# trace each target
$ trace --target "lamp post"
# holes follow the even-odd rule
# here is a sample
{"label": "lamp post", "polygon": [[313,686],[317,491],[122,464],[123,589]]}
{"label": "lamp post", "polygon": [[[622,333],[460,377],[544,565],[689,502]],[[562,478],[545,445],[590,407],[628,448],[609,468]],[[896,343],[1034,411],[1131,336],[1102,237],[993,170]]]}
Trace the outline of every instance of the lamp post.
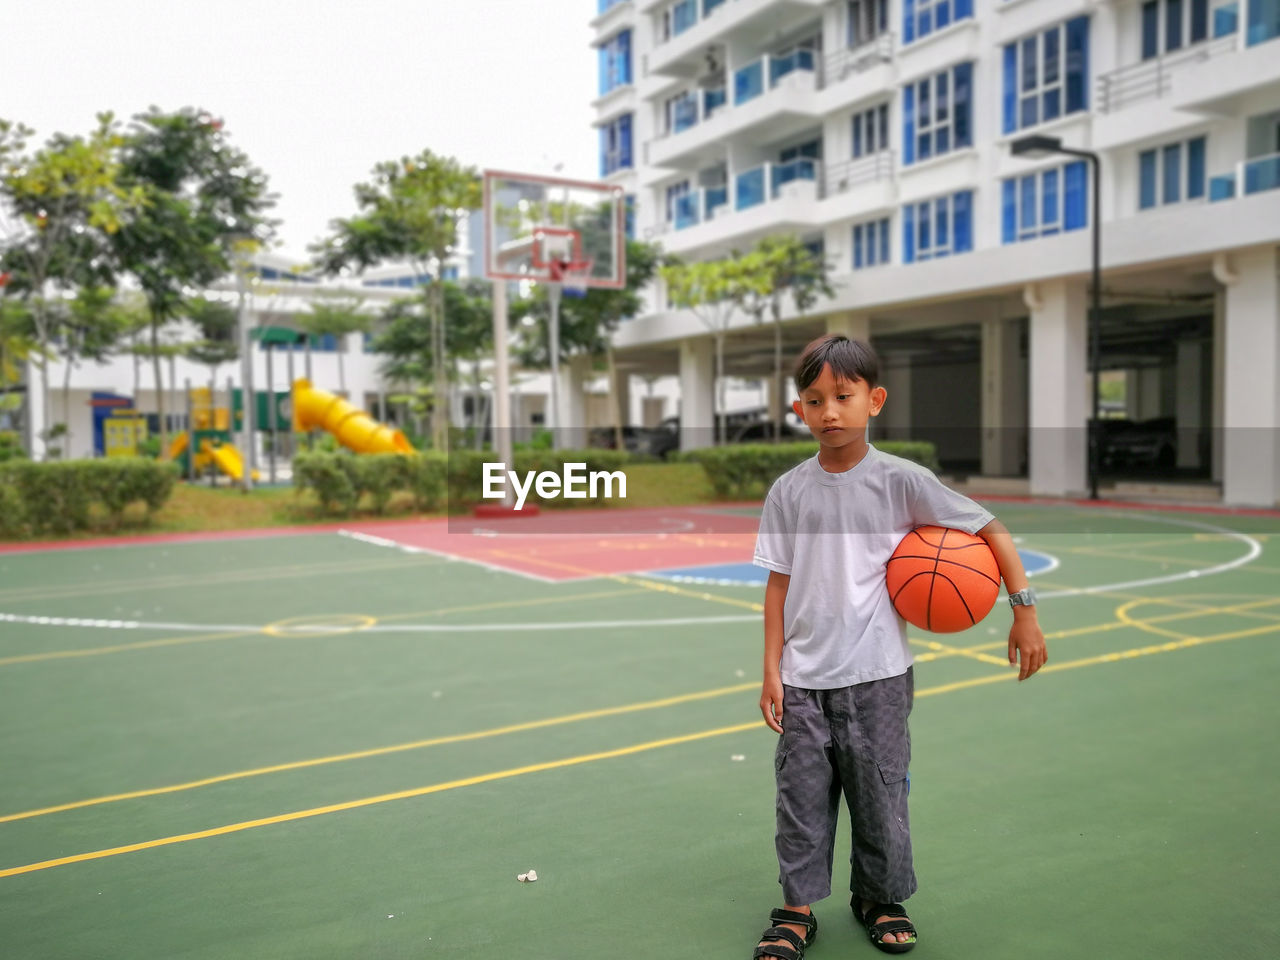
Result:
{"label": "lamp post", "polygon": [[1013,141],[1010,146],[1012,155],[1034,159],[1056,154],[1085,158],[1090,162],[1092,171],[1091,184],[1092,198],[1091,211],[1092,257],[1091,305],[1089,322],[1090,348],[1089,366],[1092,374],[1092,415],[1088,432],[1088,482],[1090,499],[1097,500],[1100,463],[1100,432],[1101,312],[1100,308],[1101,288],[1100,248],[1101,228],[1100,205],[1100,158],[1097,153],[1063,146],[1060,138],[1042,135],[1030,135]]}

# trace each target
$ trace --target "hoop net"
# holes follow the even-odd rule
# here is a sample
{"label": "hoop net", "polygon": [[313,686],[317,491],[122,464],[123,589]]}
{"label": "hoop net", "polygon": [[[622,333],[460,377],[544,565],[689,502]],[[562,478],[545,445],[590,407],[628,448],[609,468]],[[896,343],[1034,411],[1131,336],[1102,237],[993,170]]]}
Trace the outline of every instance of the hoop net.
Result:
{"label": "hoop net", "polygon": [[573,297],[581,297],[585,294],[594,261],[590,259],[581,259],[555,258],[548,263],[550,281],[562,285],[564,294]]}

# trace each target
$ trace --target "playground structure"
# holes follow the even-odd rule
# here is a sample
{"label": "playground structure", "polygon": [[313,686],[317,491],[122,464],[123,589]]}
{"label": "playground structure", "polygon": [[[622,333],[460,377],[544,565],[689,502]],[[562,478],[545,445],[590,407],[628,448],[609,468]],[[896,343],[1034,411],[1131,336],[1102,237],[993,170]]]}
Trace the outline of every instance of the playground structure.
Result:
{"label": "playground structure", "polygon": [[[211,465],[236,481],[243,480],[244,462],[239,451],[229,442],[229,431],[207,430],[196,430],[198,448],[194,454],[194,462],[190,465],[197,475],[203,475]],[[166,454],[168,460],[184,459],[189,453],[192,438],[186,430],[174,437]],[[254,481],[260,480],[260,472],[255,469],[249,474]]]}
{"label": "playground structure", "polygon": [[336,394],[314,388],[307,378],[299,378],[293,382],[292,407],[293,430],[299,433],[319,428],[331,433],[341,445],[357,453],[411,453],[415,450],[401,431],[378,422],[354,405]]}

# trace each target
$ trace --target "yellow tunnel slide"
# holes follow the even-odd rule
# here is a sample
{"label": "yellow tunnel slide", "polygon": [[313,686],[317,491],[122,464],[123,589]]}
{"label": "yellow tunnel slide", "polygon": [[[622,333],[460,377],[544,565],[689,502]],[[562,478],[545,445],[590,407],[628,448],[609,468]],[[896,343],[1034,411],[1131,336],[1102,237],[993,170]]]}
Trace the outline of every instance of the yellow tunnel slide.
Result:
{"label": "yellow tunnel slide", "polygon": [[358,453],[413,453],[414,449],[401,431],[380,423],[346,400],[335,394],[313,388],[309,380],[301,378],[294,380],[292,402],[293,427],[296,433],[318,428],[332,433],[340,444]]}

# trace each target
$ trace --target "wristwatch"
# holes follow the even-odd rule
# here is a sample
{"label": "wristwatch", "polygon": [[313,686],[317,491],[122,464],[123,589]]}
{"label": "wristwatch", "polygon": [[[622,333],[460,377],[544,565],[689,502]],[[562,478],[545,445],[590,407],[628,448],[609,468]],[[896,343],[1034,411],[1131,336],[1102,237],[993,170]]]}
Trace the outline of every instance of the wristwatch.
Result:
{"label": "wristwatch", "polygon": [[1020,605],[1031,606],[1036,605],[1036,597],[1032,587],[1026,587],[1019,591],[1008,594],[1008,600],[1012,608]]}

